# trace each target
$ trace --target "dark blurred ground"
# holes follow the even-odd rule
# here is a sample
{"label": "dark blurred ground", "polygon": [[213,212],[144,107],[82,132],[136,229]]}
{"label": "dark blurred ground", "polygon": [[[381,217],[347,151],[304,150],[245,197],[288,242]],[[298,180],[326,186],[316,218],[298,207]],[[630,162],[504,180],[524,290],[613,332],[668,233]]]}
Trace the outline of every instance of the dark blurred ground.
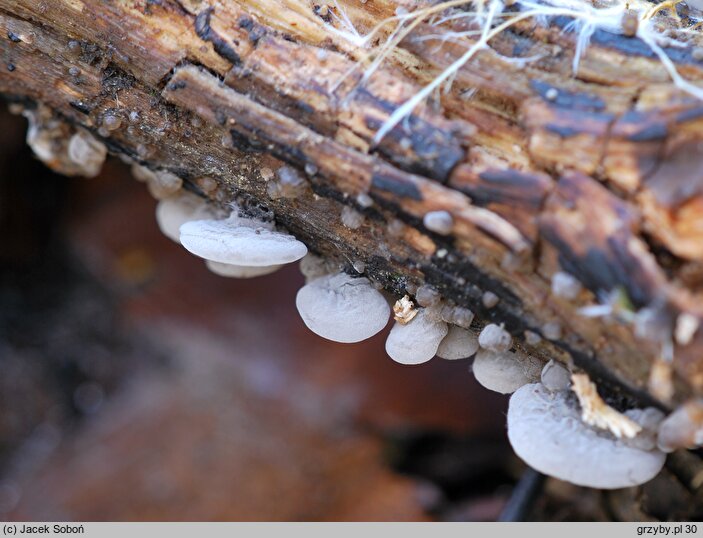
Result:
{"label": "dark blurred ground", "polygon": [[[492,520],[497,518],[523,468],[512,454],[503,431],[507,399],[479,387],[469,372],[469,361],[434,361],[417,367],[395,365],[383,352],[385,333],[356,346],[331,343],[309,333],[297,315],[293,299],[303,280],[295,264],[273,275],[251,280],[228,280],[209,273],[202,262],[160,234],[154,220],[155,201],[115,158],[109,161],[101,177],[92,180],[57,177],[32,158],[23,141],[25,125],[23,119],[2,114],[0,126],[0,516],[13,519],[67,520]],[[559,519],[602,518],[602,511],[593,492],[551,482],[532,517]]]}

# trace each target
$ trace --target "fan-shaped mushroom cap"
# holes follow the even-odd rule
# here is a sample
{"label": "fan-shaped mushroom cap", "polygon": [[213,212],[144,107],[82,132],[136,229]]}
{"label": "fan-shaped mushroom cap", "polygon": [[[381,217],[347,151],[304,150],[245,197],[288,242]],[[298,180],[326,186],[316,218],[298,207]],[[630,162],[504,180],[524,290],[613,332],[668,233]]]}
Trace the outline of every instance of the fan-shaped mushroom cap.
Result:
{"label": "fan-shaped mushroom cap", "polygon": [[410,365],[420,364],[428,361],[434,357],[442,340],[448,334],[448,327],[445,322],[436,320],[426,314],[426,310],[421,309],[413,319],[405,324],[395,323],[387,338],[385,348],[388,355],[398,363]]}
{"label": "fan-shaped mushroom cap", "polygon": [[581,421],[576,402],[567,391],[551,392],[539,383],[522,386],[511,396],[508,412],[508,438],[517,455],[533,468],[550,476],[582,486],[604,489],[624,488],[641,484],[650,480],[661,470],[666,456],[660,451],[646,451],[631,447],[605,433],[600,433],[589,427]]}
{"label": "fan-shaped mushroom cap", "polygon": [[355,278],[343,273],[322,276],[311,281],[301,288],[296,297],[296,306],[306,326],[321,337],[338,342],[347,343],[358,342],[369,338],[382,330],[387,324],[390,314],[390,308],[384,296],[365,278]]}
{"label": "fan-shaped mushroom cap", "polygon": [[200,257],[213,261],[243,266],[263,266],[278,265],[293,262],[303,257],[307,252],[306,246],[290,234],[261,227],[242,226],[237,219],[225,219],[223,220],[199,220],[187,222],[180,227],[180,242],[187,250]]}
{"label": "fan-shaped mushroom cap", "polygon": [[259,267],[247,266],[242,266],[230,264],[226,264],[209,260],[206,260],[206,265],[210,271],[220,276],[232,278],[239,278],[241,279],[252,278],[269,274],[275,272],[284,266],[282,265],[260,266]]}
{"label": "fan-shaped mushroom cap", "polygon": [[186,192],[182,192],[159,201],[156,207],[156,219],[161,232],[173,241],[180,243],[180,226],[188,221],[209,218],[213,218],[215,215],[214,210],[206,203],[204,199],[194,194]]}
{"label": "fan-shaped mushroom cap", "polygon": [[504,394],[512,393],[522,386],[539,380],[542,366],[540,361],[525,354],[512,353],[508,351],[496,352],[481,348],[477,353],[472,366],[473,372],[478,382],[490,390]]}
{"label": "fan-shaped mushroom cap", "polygon": [[475,354],[479,347],[477,336],[472,332],[457,326],[450,326],[448,333],[442,340],[436,353],[439,357],[449,360],[456,360],[470,357]]}

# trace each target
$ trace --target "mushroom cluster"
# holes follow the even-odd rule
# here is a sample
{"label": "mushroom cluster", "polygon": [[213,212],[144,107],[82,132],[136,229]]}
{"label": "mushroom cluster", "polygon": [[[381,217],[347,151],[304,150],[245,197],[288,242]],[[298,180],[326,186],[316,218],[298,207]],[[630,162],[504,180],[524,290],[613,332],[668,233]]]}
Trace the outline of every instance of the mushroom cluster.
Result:
{"label": "mushroom cluster", "polygon": [[[507,419],[508,438],[517,455],[530,466],[546,474],[578,485],[609,489],[633,486],[647,482],[659,472],[669,451],[703,447],[703,398],[688,400],[667,417],[655,408],[631,409],[622,414],[603,401],[588,376],[556,361],[530,355],[527,349],[561,338],[562,326],[556,319],[524,331],[518,340],[499,323],[488,323],[479,330],[472,311],[450,302],[428,283],[417,286],[407,282],[404,297],[391,298],[366,276],[367,260],[352,259],[343,267],[309,253],[305,244],[276,226],[273,218],[252,218],[235,204],[226,212],[183,188],[185,181],[169,170],[150,168],[123,155],[136,178],[144,183],[157,201],[156,220],[162,233],[205,261],[206,267],[218,276],[248,278],[269,274],[298,259],[307,282],[296,295],[296,306],[306,326],[320,337],[343,343],[361,342],[383,331],[392,314],[394,321],[384,346],[391,359],[403,365],[419,365],[437,357],[453,361],[474,357],[471,368],[477,381],[489,390],[511,395]],[[621,289],[598,290],[599,303],[579,306],[578,314],[631,324],[636,337],[645,338],[661,346],[661,357],[652,364],[648,390],[666,404],[671,402],[673,394],[673,345],[689,345],[699,328],[698,316],[683,312],[672,322],[659,304],[650,305],[635,312]],[[28,118],[27,142],[41,161],[66,175],[97,176],[108,152],[106,146],[89,130],[72,128],[41,105],[32,110],[16,104],[12,110]],[[293,200],[312,193],[307,178],[293,167],[283,166],[275,172],[263,167],[259,172],[271,200]],[[563,270],[550,275],[551,296],[558,302],[582,302],[592,295],[576,277]],[[351,231],[365,227],[366,211],[374,205],[374,198],[363,192],[355,195],[353,207],[345,204],[339,215],[341,224]],[[423,215],[422,227],[437,238],[453,234],[456,216],[438,208]],[[202,176],[189,183],[212,199],[221,199],[217,179]],[[123,124],[119,115],[106,114],[96,135],[104,137]],[[489,311],[501,304],[501,298],[491,290],[482,290],[479,306]],[[391,218],[386,226],[389,236],[399,238],[408,231],[405,222]],[[437,247],[434,255],[441,260],[451,255],[445,247]],[[305,166],[305,174],[310,178],[319,172],[312,164]],[[516,261],[508,255],[501,264],[508,270]],[[139,145],[136,155],[145,160],[148,148]],[[138,113],[131,112],[129,122],[138,121]]]}
{"label": "mushroom cluster", "polygon": [[[249,278],[272,273],[286,264],[298,261],[307,282],[296,295],[296,306],[306,326],[318,336],[341,343],[356,343],[382,332],[393,314],[394,321],[384,346],[391,359],[405,365],[420,365],[437,356],[451,361],[475,357],[471,369],[480,385],[503,394],[511,394],[507,419],[508,438],[518,456],[530,466],[546,474],[579,485],[600,488],[620,488],[645,483],[660,471],[668,451],[703,446],[703,399],[690,400],[667,417],[654,408],[631,409],[621,414],[601,400],[592,381],[554,359],[547,362],[525,351],[545,340],[559,340],[562,326],[556,321],[525,331],[519,341],[502,324],[488,323],[479,331],[472,311],[449,302],[431,285],[406,286],[407,296],[391,298],[366,276],[366,260],[358,259],[349,262],[355,274],[343,273],[335,263],[309,254],[305,244],[276,226],[272,219],[251,218],[235,205],[226,213],[193,193],[183,190],[184,181],[169,170],[152,169],[126,158],[136,178],[145,183],[157,201],[156,220],[163,234],[203,260],[210,271],[223,277]],[[67,172],[91,176],[97,175],[108,150],[88,131],[80,130],[65,138],[65,128],[42,111],[22,111],[30,122],[27,140],[41,160],[55,167],[60,161]],[[601,297],[601,303],[579,308],[581,315],[611,317],[634,324],[639,336],[656,334],[662,344],[686,345],[698,329],[697,317],[681,313],[672,330],[661,330],[657,309],[647,308],[632,313],[616,289]],[[265,168],[260,171],[271,200],[300,198],[311,190],[306,178],[294,169],[285,165],[275,173]],[[561,270],[551,276],[551,293],[556,300],[575,302],[589,295],[577,278]],[[365,210],[375,203],[367,193],[355,196],[356,208],[345,206],[340,215],[341,223],[351,231],[364,226]],[[428,212],[421,221],[425,229],[436,236],[449,236],[454,230],[454,216],[445,210]],[[217,198],[218,181],[207,177],[194,180],[195,186],[212,198]],[[491,290],[483,290],[479,305],[488,310],[497,307],[502,299]],[[390,220],[387,231],[393,238],[402,236],[407,226],[399,220]],[[105,117],[103,128],[119,127],[119,119]],[[436,249],[437,258],[449,256],[446,248]],[[670,366],[671,356],[664,351],[661,363]],[[305,167],[307,176],[315,175],[316,169]],[[660,326],[655,332],[646,328],[653,324]],[[669,384],[659,393],[668,395]]]}
{"label": "mushroom cluster", "polygon": [[[508,438],[517,455],[530,466],[546,474],[579,485],[607,489],[637,485],[652,479],[663,466],[666,452],[679,448],[703,445],[703,404],[699,401],[691,402],[665,419],[657,409],[632,409],[623,414],[606,405],[599,397],[594,384],[583,374],[572,374],[566,366],[554,360],[545,363],[518,345],[502,324],[486,324],[477,336],[471,310],[449,304],[437,290],[427,284],[410,289],[411,294],[398,299],[391,310],[388,297],[363,275],[365,264],[357,260],[351,264],[356,274],[347,274],[329,261],[307,253],[305,245],[287,233],[275,229],[275,224],[243,216],[237,206],[226,218],[194,194],[183,192],[177,180],[148,171],[138,170],[158,199],[157,220],[164,233],[204,260],[211,271],[226,277],[247,278],[273,272],[284,264],[298,260],[307,282],[296,295],[296,306],[305,325],[317,335],[339,343],[356,343],[382,332],[393,313],[394,322],[386,340],[385,350],[392,360],[405,365],[421,365],[436,356],[450,361],[473,357],[472,370],[477,381],[486,388],[504,394],[512,394],[508,414]],[[580,292],[580,283],[567,273],[555,273],[552,282],[554,296],[573,301]],[[561,331],[546,326],[538,331],[524,331],[526,345],[538,345],[543,338],[556,339]],[[439,234],[448,229],[446,215],[428,217],[425,226]],[[499,303],[492,291],[482,295],[483,306],[490,309]],[[354,228],[348,214],[343,225]]]}

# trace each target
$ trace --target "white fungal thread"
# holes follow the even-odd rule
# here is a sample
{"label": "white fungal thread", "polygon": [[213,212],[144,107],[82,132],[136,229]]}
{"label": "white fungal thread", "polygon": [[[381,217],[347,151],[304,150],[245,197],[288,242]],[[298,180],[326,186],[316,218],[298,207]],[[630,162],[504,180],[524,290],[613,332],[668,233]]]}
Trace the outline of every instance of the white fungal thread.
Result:
{"label": "white fungal thread", "polygon": [[[373,54],[374,60],[367,66],[360,84],[366,83],[374,72],[396,47],[420,24],[430,20],[430,24],[438,26],[458,18],[465,18],[479,27],[465,32],[444,32],[436,36],[440,41],[448,40],[461,44],[461,38],[472,36],[476,41],[467,45],[467,50],[423,88],[395,110],[376,132],[373,142],[377,146],[385,136],[413,112],[415,108],[442,87],[447,92],[459,70],[484,50],[508,61],[517,61],[520,66],[530,60],[523,58],[505,58],[490,46],[491,40],[519,22],[531,18],[544,25],[553,17],[567,17],[573,20],[563,31],[577,34],[572,66],[572,73],[576,76],[595,30],[616,34],[634,35],[647,45],[660,62],[677,88],[699,99],[703,99],[703,89],[683,78],[663,48],[667,46],[686,47],[686,42],[675,40],[653,16],[656,11],[649,3],[640,0],[618,1],[611,5],[599,6],[580,0],[518,0],[510,3],[511,11],[504,11],[506,5],[500,0],[476,1],[474,10],[464,10],[460,13],[444,15],[450,8],[470,4],[464,1],[450,0],[407,13],[401,12],[382,21],[365,36],[359,34],[347,18],[337,18],[343,29],[330,26],[331,31],[359,49],[360,64],[366,63]],[[384,28],[392,24],[397,24],[386,40],[377,50],[364,51]],[[337,86],[358,67],[354,66],[337,82]],[[637,19],[626,25],[622,22],[625,16]],[[702,0],[688,0],[696,8]],[[686,35],[682,28],[681,35]]]}

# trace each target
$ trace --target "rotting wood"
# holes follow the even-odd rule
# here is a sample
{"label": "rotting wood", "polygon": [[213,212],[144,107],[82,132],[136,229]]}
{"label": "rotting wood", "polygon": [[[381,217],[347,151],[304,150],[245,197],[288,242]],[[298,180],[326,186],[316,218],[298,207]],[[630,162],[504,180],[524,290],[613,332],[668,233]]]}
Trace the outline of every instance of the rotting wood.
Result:
{"label": "rotting wood", "polygon": [[[511,64],[490,53],[481,54],[457,73],[452,89],[437,103],[422,104],[375,147],[373,135],[394,110],[471,45],[472,36],[437,49],[435,41],[417,39],[441,31],[421,23],[366,81],[356,63],[366,54],[330,29],[335,23],[314,4],[299,0],[101,2],[89,0],[0,0],[0,92],[10,101],[48,106],[69,130],[84,127],[103,140],[114,154],[182,176],[188,188],[205,196],[199,186],[204,176],[218,181],[218,188],[206,194],[220,205],[236,199],[253,213],[264,207],[314,251],[347,263],[363,260],[368,276],[399,296],[425,280],[450,299],[477,312],[481,320],[501,322],[535,355],[576,361],[611,395],[651,402],[646,386],[651,364],[661,354],[661,346],[635,336],[633,326],[579,315],[577,309],[605,298],[603,293],[623,290],[634,309],[652,307],[671,332],[681,312],[702,320],[703,231],[699,209],[703,204],[703,103],[674,88],[659,62],[638,39],[596,32],[576,78],[572,76],[573,36],[563,33],[564,20],[545,28],[525,20],[495,39],[494,49],[542,58],[524,65]],[[676,391],[673,404],[703,393],[703,330],[686,345],[675,345]],[[416,2],[370,1],[366,3],[339,2],[362,34],[400,6],[412,9]],[[265,179],[282,166],[292,166],[309,179],[310,191],[293,199],[269,197]],[[559,269],[577,275],[586,288],[574,302],[552,296],[550,278]],[[439,236],[422,227],[422,216],[433,209],[450,211],[456,224],[450,237]],[[694,80],[703,78],[703,63],[689,49],[669,52],[684,76]],[[523,338],[525,329],[540,334],[545,324],[557,322],[562,328],[560,337],[528,347]],[[367,216],[361,228],[350,231],[338,218],[345,204]],[[106,113],[120,115],[123,127],[107,132],[101,128]],[[494,308],[485,308],[480,297],[488,289],[501,299]],[[376,204],[366,209],[355,200],[367,192]],[[389,223],[403,221],[399,238]]]}

